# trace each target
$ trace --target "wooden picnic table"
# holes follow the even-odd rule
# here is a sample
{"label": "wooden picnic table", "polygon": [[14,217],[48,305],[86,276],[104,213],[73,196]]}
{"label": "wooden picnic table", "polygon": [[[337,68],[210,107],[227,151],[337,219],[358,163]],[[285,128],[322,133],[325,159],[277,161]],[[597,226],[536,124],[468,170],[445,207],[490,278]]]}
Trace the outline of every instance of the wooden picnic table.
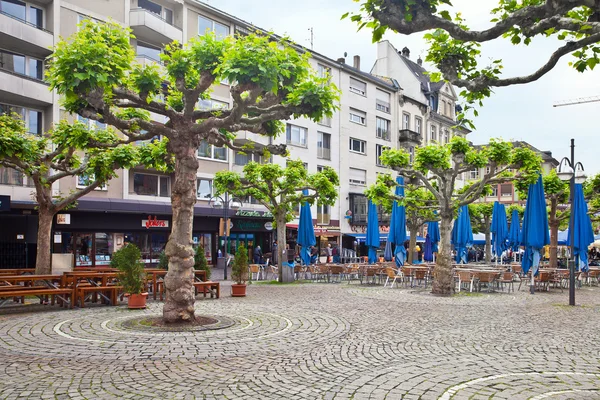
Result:
{"label": "wooden picnic table", "polygon": [[[47,297],[48,295],[52,296],[52,305],[56,295],[65,304],[69,303],[72,309],[73,305],[73,289],[61,287],[61,283],[63,279],[62,275],[12,275],[0,276],[0,297],[5,298],[0,302],[0,306],[7,302],[11,298],[21,298],[23,301],[25,296],[34,295],[40,298],[40,301],[44,301],[43,296]],[[45,286],[36,286],[35,283],[41,283]],[[62,295],[70,296],[70,301]]]}
{"label": "wooden picnic table", "polygon": [[[162,295],[164,288],[164,278],[168,271],[161,269],[154,269],[150,270],[146,270],[147,274],[152,276],[152,283],[153,297],[155,301],[157,298],[157,293],[161,292],[160,293],[160,298],[162,301]],[[198,281],[206,281],[206,270],[194,270],[195,280]],[[159,279],[162,278],[162,280]]]}
{"label": "wooden picnic table", "polygon": [[32,268],[12,268],[10,269],[0,269],[0,275],[4,276],[5,275],[17,275],[30,274],[34,274],[36,269]]}

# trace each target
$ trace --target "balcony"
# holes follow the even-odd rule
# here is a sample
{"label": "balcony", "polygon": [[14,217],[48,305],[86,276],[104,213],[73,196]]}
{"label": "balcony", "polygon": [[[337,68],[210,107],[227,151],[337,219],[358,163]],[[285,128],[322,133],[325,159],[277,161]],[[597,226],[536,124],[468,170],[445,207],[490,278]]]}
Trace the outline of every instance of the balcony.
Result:
{"label": "balcony", "polygon": [[246,131],[237,131],[236,136],[235,143],[241,145],[249,143],[255,143],[258,147],[262,146],[266,146],[270,144],[271,137],[266,136]]}
{"label": "balcony", "polygon": [[45,107],[53,103],[53,94],[49,87],[45,82],[6,70],[0,68],[0,98],[3,102],[17,104],[32,107]]}
{"label": "balcony", "polygon": [[420,145],[422,141],[422,139],[421,134],[418,133],[409,129],[403,129],[399,131],[399,137],[398,139],[400,143],[405,143],[407,142],[412,143],[416,145]]}
{"label": "balcony", "polygon": [[160,61],[144,55],[139,55],[139,54],[135,56],[135,61],[140,64],[143,68],[150,65],[157,65],[162,68],[162,64]]}
{"label": "balcony", "polygon": [[182,30],[170,24],[158,15],[142,8],[138,8],[130,10],[130,26],[138,39],[154,44],[159,44],[164,45],[176,40],[182,43],[183,39],[183,35]]}
{"label": "balcony", "polygon": [[15,50],[39,58],[44,58],[52,53],[52,48],[54,44],[54,40],[53,33],[45,30],[31,23],[22,20],[6,13],[0,12],[0,42],[3,48]]}

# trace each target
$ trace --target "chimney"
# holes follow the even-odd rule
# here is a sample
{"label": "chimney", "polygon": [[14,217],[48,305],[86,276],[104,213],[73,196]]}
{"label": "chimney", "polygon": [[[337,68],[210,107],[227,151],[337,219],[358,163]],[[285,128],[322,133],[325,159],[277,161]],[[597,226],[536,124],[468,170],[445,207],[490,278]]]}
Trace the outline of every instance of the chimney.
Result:
{"label": "chimney", "polygon": [[341,57],[342,58],[338,58],[337,61],[339,63],[345,63],[345,58]]}
{"label": "chimney", "polygon": [[359,70],[360,70],[360,57],[359,55],[355,55],[353,59],[353,67]]}
{"label": "chimney", "polygon": [[410,58],[410,50],[406,47],[405,46],[402,50],[402,55],[407,58]]}
{"label": "chimney", "polygon": [[422,66],[423,61],[422,60],[420,56],[419,57],[417,60],[417,64],[420,66]]}

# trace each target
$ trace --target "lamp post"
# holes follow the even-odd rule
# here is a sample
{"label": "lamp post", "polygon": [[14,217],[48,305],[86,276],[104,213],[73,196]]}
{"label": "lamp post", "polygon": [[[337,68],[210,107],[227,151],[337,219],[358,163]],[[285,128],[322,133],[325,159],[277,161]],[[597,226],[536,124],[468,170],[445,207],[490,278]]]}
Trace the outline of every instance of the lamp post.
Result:
{"label": "lamp post", "polygon": [[574,193],[575,183],[579,184],[584,182],[586,178],[583,166],[580,162],[575,163],[575,140],[571,139],[571,158],[564,157],[560,162],[557,168],[557,175],[561,180],[570,182],[570,190],[569,203],[571,215],[569,227],[570,245],[571,256],[573,259],[569,266],[569,305],[575,306],[575,267],[576,261],[574,253],[574,224],[573,211]]}
{"label": "lamp post", "polygon": [[229,209],[237,211],[242,207],[242,202],[238,199],[234,197],[230,198],[228,193],[226,192],[223,198],[219,196],[213,196],[209,201],[210,206],[215,209],[223,209],[224,231],[223,230],[224,240],[224,255],[225,259],[224,274],[224,280],[227,280],[227,275],[228,243],[229,221]]}

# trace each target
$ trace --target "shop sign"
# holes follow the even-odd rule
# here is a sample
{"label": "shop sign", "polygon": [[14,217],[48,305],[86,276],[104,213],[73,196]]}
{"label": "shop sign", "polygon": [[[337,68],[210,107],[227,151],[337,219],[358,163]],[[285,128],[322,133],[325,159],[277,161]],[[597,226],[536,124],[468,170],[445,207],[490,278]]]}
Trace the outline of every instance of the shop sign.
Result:
{"label": "shop sign", "polygon": [[[367,227],[366,225],[351,225],[351,228],[352,232],[357,233],[366,233]],[[390,227],[386,225],[381,225],[383,226],[379,226],[379,232],[382,233],[389,233]]]}
{"label": "shop sign", "polygon": [[57,224],[70,224],[70,214],[57,214],[56,218]]}
{"label": "shop sign", "polygon": [[148,229],[153,228],[168,228],[169,226],[169,221],[167,220],[158,220],[156,216],[152,217],[153,216],[149,216],[147,220],[142,220],[142,227],[144,227]]}
{"label": "shop sign", "polygon": [[247,217],[268,218],[272,218],[273,216],[271,212],[270,211],[266,211],[244,210],[238,210],[235,215],[236,216],[243,217]]}
{"label": "shop sign", "polygon": [[266,222],[264,225],[265,229],[267,229],[269,231],[273,230],[273,223],[271,222]]}
{"label": "shop sign", "polygon": [[0,197],[0,211],[10,211],[11,199],[11,197],[9,196],[3,195],[1,196]]}
{"label": "shop sign", "polygon": [[252,221],[236,220],[234,225],[237,230],[246,231],[258,231],[262,230],[263,226],[262,222],[256,221]]}

